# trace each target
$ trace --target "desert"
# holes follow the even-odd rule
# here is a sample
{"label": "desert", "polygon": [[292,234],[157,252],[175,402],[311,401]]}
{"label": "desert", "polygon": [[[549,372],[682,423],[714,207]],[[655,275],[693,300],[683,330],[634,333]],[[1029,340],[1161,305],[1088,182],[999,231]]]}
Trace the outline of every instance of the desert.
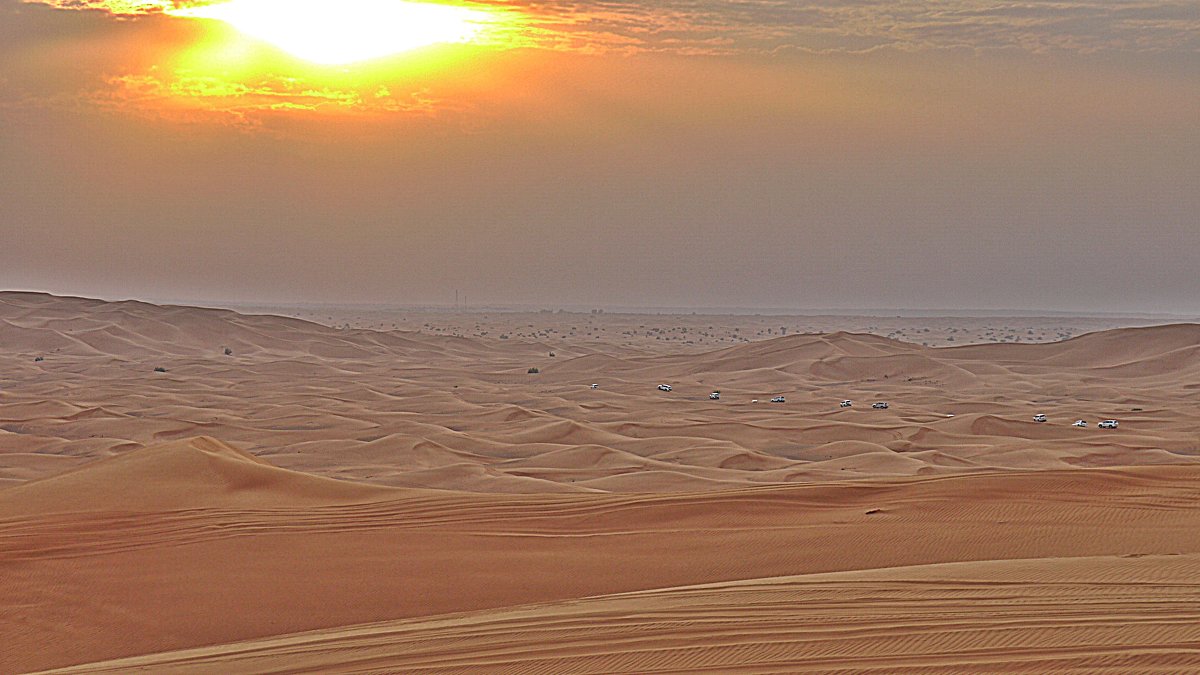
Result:
{"label": "desert", "polygon": [[[517,334],[531,314],[488,312],[489,335],[455,335],[453,326],[486,321],[465,312],[392,311],[395,322],[444,319],[439,330],[381,329],[219,309],[6,292],[0,296],[3,378],[0,382],[0,618],[5,672],[668,672],[1179,672],[1200,667],[1199,435],[1200,325],[1113,318],[924,319],[966,344],[927,346],[864,331],[880,317],[790,317],[792,325],[840,322],[847,331],[759,335],[754,316],[551,314],[540,326],[544,340]],[[632,320],[667,333],[702,322],[754,338],[727,345],[626,343]],[[1055,327],[1042,342],[989,342],[990,326]],[[563,335],[568,321],[594,328]],[[1089,332],[1093,320],[1120,325]]]}
{"label": "desert", "polygon": [[1200,1],[1166,0],[0,0],[0,673],[395,674],[1200,675]]}

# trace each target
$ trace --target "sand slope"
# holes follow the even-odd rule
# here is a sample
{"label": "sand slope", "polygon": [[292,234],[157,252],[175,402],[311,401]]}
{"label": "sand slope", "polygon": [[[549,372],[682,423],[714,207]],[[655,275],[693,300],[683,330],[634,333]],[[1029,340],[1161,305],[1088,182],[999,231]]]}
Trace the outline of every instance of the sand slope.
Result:
{"label": "sand slope", "polygon": [[1200,556],[1100,557],[947,564],[773,578],[664,589],[433,618],[360,625],[96,664],[54,672],[73,673],[116,673],[140,668],[163,672],[193,673],[318,671],[331,673],[392,672],[652,673],[669,672],[923,673],[1004,672],[1079,673],[1185,672],[1200,668]]}
{"label": "sand slope", "polygon": [[[1174,466],[982,474],[929,478],[896,478],[669,495],[552,494],[502,495],[421,491],[355,486],[326,491],[329,483],[231,456],[219,485],[243,485],[266,470],[272,477],[250,491],[272,496],[269,503],[227,496],[180,509],[142,478],[180,464],[176,454],[227,456],[229,452],[204,439],[135,453],[136,462],[101,461],[72,474],[5,491],[0,531],[0,628],[6,638],[0,660],[6,671],[53,667],[356,624],[707,583],[953,562],[1102,556],[1200,554],[1200,468]],[[81,488],[93,483],[125,493],[117,508],[82,499],[70,511],[40,512],[51,487],[68,479]],[[176,489],[197,495],[211,494],[214,482],[206,465],[180,471]],[[680,646],[708,639],[681,632]],[[753,602],[739,611],[755,615],[759,607]],[[882,633],[876,650],[891,651]],[[1160,638],[1127,636],[1131,643]],[[1130,583],[1117,573],[1111,583]]]}

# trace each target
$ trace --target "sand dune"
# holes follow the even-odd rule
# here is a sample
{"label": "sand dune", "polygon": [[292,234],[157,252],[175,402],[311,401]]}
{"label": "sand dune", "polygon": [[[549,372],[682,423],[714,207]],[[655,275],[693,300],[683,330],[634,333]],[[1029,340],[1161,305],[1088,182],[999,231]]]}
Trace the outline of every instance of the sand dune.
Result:
{"label": "sand dune", "polygon": [[763,579],[664,589],[425,619],[367,624],[87,665],[55,673],[112,673],[140,669],[180,673],[289,672],[299,669],[332,673],[377,671],[447,673],[519,671],[526,673],[788,672],[805,673],[922,673],[1003,672],[1078,673],[1184,672],[1200,669],[1200,556],[1100,557],[948,564]]}
{"label": "sand dune", "polygon": [[[337,328],[283,316],[0,292],[0,673],[78,666],[80,671],[168,671],[872,672],[1183,672],[1200,669],[1196,574],[1200,565],[1200,351],[1200,325],[1123,328],[1047,343],[939,347],[864,333],[787,334],[756,317],[714,329],[711,317],[589,317],[577,328],[540,327],[527,315],[488,318],[506,335],[453,335],[428,321],[421,331]],[[1011,324],[937,329],[964,342],[1019,331]],[[1121,420],[1117,431],[1096,428],[1104,417]]]}
{"label": "sand dune", "polygon": [[[1180,466],[976,474],[931,478],[889,478],[679,494],[621,495],[595,493],[503,495],[372,487],[321,479],[263,465],[207,438],[130,453],[3,493],[0,556],[5,570],[0,582],[6,670],[32,670],[364,623],[690,585],[855,570],[873,570],[953,562],[1090,557],[1163,555],[1164,569],[1139,568],[1138,573],[1173,580],[1175,555],[1200,555],[1200,468]],[[1090,562],[1071,572],[1076,582],[1104,586],[1123,597],[1156,602],[1157,592],[1118,572],[1100,574]],[[1118,626],[1088,636],[1082,645],[1114,633],[1133,645],[1170,644],[1181,635]],[[854,658],[806,638],[789,647],[793,657]],[[896,649],[890,632],[861,636],[863,654],[889,655]],[[661,655],[661,668],[720,667],[730,661],[690,662],[686,649]],[[761,597],[727,597],[735,623],[762,610]],[[1044,647],[1060,643],[1059,632],[1030,630],[1026,642]],[[1081,586],[1056,592],[1063,598],[1075,592],[1083,612],[1093,591]],[[682,632],[673,639],[680,645],[708,644],[709,637]],[[926,612],[946,611],[950,599],[932,592]],[[918,640],[951,653],[967,640]],[[610,665],[634,671],[660,662],[635,660]],[[167,474],[178,501],[149,479]],[[1086,622],[1104,622],[1110,610],[1101,603]],[[991,582],[1004,566],[979,571],[979,584]],[[898,610],[876,594],[877,610],[892,617]],[[338,657],[354,663],[352,645],[337,648]],[[89,497],[56,503],[78,489]],[[1181,603],[1192,620],[1200,605]],[[111,505],[93,497],[118,492]],[[846,596],[841,612],[851,612],[854,603]],[[514,659],[540,658],[515,650]],[[651,470],[648,479],[671,481]]]}
{"label": "sand dune", "polygon": [[275,505],[334,504],[386,498],[392,492],[384,487],[339,481],[280,469],[211,438],[200,437],[183,441],[134,450],[92,463],[81,469],[0,491],[0,513],[7,517],[95,511],[157,511],[199,508],[244,508]]}
{"label": "sand dune", "polygon": [[[998,344],[933,348],[868,334],[790,335],[708,351],[648,355],[594,339],[556,347],[552,357],[543,342],[334,328],[290,318],[131,302],[114,303],[20,293],[0,295],[5,380],[0,388],[0,480],[10,484],[78,467],[81,462],[149,444],[206,434],[285,467],[332,477],[385,484],[503,492],[578,490],[578,480],[597,481],[586,489],[655,490],[654,482],[618,473],[634,466],[661,471],[668,484],[699,489],[804,480],[857,470],[818,448],[834,443],[867,443],[887,448],[871,465],[875,471],[900,475],[982,469],[1019,469],[1194,461],[1200,450],[1195,406],[1200,390],[1187,387],[1200,373],[1197,325],[1182,325],[1116,330],[1049,344]],[[584,474],[559,471],[562,456],[591,447]],[[1093,425],[1102,418],[1121,418],[1122,430],[1098,436]],[[890,400],[890,411],[869,410],[874,400]],[[1051,423],[1033,426],[1036,411],[1051,415]],[[859,401],[853,410],[835,407],[842,397]],[[1087,418],[1091,430],[1070,428],[1076,418]],[[776,394],[788,395],[784,406],[765,402]],[[663,381],[675,385],[669,394],[653,388]],[[721,401],[708,401],[712,389],[724,392]]]}

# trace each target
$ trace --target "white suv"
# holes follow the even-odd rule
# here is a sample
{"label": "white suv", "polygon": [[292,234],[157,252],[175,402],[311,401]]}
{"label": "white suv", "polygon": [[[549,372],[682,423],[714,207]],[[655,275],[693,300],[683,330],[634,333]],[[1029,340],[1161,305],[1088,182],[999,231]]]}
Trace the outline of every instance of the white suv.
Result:
{"label": "white suv", "polygon": [[1118,428],[1118,422],[1115,420],[1104,420],[1098,424],[1098,428],[1110,429],[1114,429]]}
{"label": "white suv", "polygon": [[1039,423],[1043,423],[1047,421],[1046,415],[1042,414],[1038,414],[1033,417],[1033,421]]}
{"label": "white suv", "polygon": [[711,393],[710,393],[708,398],[711,400],[719,400],[720,398],[720,392],[713,392]]}
{"label": "white suv", "polygon": [[668,392],[672,391],[672,389],[671,385],[663,384],[659,384],[661,385],[658,385],[657,389],[661,391]]}
{"label": "white suv", "polygon": [[851,400],[844,400],[840,403],[840,407],[845,408],[853,407],[852,406],[853,404]]}
{"label": "white suv", "polygon": [[872,405],[872,409],[888,409],[890,405],[886,402],[877,402]]}
{"label": "white suv", "polygon": [[771,400],[772,403],[785,403],[786,401],[785,397],[781,395],[773,398]]}
{"label": "white suv", "polygon": [[1087,423],[1086,421],[1081,419],[1082,420],[1076,420],[1071,426],[1083,428],[1087,427]]}

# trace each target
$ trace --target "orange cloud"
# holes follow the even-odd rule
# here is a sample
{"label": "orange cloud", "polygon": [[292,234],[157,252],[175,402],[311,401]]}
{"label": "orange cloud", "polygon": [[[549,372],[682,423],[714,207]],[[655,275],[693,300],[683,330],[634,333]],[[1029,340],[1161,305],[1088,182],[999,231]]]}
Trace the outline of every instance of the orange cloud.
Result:
{"label": "orange cloud", "polygon": [[[867,3],[855,0],[739,0],[578,0],[548,3],[529,0],[483,0],[479,3],[518,12],[530,19],[522,32],[521,46],[589,52],[663,51],[681,53],[725,53],[793,49],[818,52],[860,52],[886,47],[910,50],[945,48],[989,49],[1016,48],[1021,50],[1200,52],[1200,4],[1190,0],[1140,0],[1132,3],[1109,0],[1061,0],[1053,2],[1010,3],[993,0],[946,0],[937,4],[912,0],[885,0]],[[95,9],[126,17],[160,12],[173,8],[206,4],[209,0],[22,0],[63,9]]]}
{"label": "orange cloud", "polygon": [[133,16],[158,12],[199,3],[193,2],[175,2],[171,0],[22,0],[31,4],[44,4],[58,9],[71,10],[98,10],[121,16]]}
{"label": "orange cloud", "polygon": [[160,28],[186,26],[191,33],[153,53],[137,35],[125,38],[129,50],[139,51],[145,58],[112,62],[85,98],[97,104],[144,114],[197,116],[246,124],[265,114],[430,115],[465,105],[457,90],[438,74],[476,69],[496,53],[515,49],[583,54],[663,53],[681,55],[777,54],[788,51],[839,54],[891,49],[909,52],[936,50],[1016,50],[1036,52],[1158,52],[1193,58],[1200,53],[1200,3],[1180,0],[1141,0],[1127,3],[1108,0],[1068,0],[1017,4],[983,0],[949,0],[937,3],[897,0],[866,3],[852,0],[740,0],[572,0],[548,3],[525,0],[481,0],[522,17],[520,23],[450,65],[439,57],[404,57],[383,65],[368,64],[343,72],[311,68],[249,43],[233,48],[232,31],[218,32],[228,44],[182,42],[205,34],[191,19],[163,15],[169,10],[205,3],[210,0],[20,0],[25,4],[67,11],[92,10],[98,22],[129,26],[158,22]]}
{"label": "orange cloud", "polygon": [[276,77],[237,81],[202,75],[152,72],[142,74],[113,76],[87,97],[92,104],[116,111],[152,118],[180,121],[207,122],[258,129],[272,115],[297,112],[327,115],[392,115],[399,114],[431,116],[453,107],[433,96],[428,89],[395,93],[387,86],[338,87],[315,85],[291,78]]}

